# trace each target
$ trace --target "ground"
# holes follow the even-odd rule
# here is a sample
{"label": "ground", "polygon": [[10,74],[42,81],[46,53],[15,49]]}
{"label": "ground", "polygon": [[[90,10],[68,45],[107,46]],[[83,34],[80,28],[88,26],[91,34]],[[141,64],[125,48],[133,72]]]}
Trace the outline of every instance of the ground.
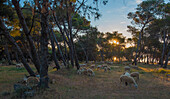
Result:
{"label": "ground", "polygon": [[[31,98],[34,99],[169,99],[170,95],[170,80],[168,81],[164,76],[162,79],[161,74],[158,74],[154,73],[143,71],[145,70],[137,70],[133,69],[132,71],[138,71],[140,74],[140,79],[138,83],[138,87],[137,89],[133,86],[122,86],[120,83],[119,78],[121,74],[123,74],[124,70],[123,69],[124,65],[118,64],[112,64],[114,65],[110,65],[112,70],[109,72],[105,72],[102,70],[98,70],[94,69],[95,75],[96,76],[92,77],[84,75],[79,75],[76,73],[76,69],[72,69],[68,70],[66,69],[62,69],[58,71],[53,71],[51,66],[49,70],[49,75],[50,79],[55,79],[56,83],[52,84],[49,84],[50,88],[45,91],[44,92],[33,97]],[[19,80],[23,78],[24,74],[26,74],[25,68],[21,69],[16,69],[15,66],[1,66],[0,69],[0,93],[8,92],[12,93],[13,91],[13,84],[17,82]],[[2,96],[2,94],[1,93],[0,97],[4,97],[0,99],[3,99],[10,98],[12,94],[8,96]],[[140,67],[147,68],[152,66],[140,65],[138,66]]]}

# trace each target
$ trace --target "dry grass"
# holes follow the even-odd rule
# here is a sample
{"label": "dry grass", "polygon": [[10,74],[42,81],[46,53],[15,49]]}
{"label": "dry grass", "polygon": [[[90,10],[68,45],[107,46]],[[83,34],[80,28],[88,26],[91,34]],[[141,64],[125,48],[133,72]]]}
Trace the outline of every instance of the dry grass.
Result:
{"label": "dry grass", "polygon": [[[140,79],[138,84],[139,88],[135,89],[132,85],[132,87],[126,86],[121,86],[119,80],[120,75],[123,73],[123,66],[114,64],[110,67],[112,68],[111,72],[105,72],[101,70],[97,71],[98,70],[94,70],[95,72],[95,76],[93,77],[88,76],[84,75],[77,75],[75,69],[71,69],[69,70],[63,69],[59,71],[52,71],[49,73],[49,77],[56,80],[56,84],[49,84],[50,88],[40,94],[38,94],[32,99],[169,99],[170,95],[170,81],[163,80],[151,73],[143,71],[144,70],[139,70],[140,74]],[[11,92],[13,84],[24,75],[25,71],[21,72],[12,71],[12,72],[6,70],[7,68],[3,68],[5,69],[0,69],[0,84],[1,84],[0,88],[0,92],[6,91],[10,91]],[[134,71],[139,71],[137,70],[131,70]],[[119,66],[120,67],[115,67],[115,66]],[[12,68],[13,67],[8,67],[8,68]],[[10,98],[8,97],[3,97],[6,98]]]}

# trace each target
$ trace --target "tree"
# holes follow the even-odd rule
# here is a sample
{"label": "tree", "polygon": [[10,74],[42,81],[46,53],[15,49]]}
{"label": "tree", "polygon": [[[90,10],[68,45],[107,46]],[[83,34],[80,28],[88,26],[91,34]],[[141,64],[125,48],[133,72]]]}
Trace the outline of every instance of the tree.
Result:
{"label": "tree", "polygon": [[[136,53],[134,61],[135,65],[137,65],[137,59],[139,55],[140,57],[140,52],[138,55],[139,46],[142,51],[143,48],[141,44],[141,40],[143,37],[144,33],[143,33],[148,24],[149,24],[156,18],[156,14],[158,10],[157,9],[158,6],[163,3],[163,0],[148,0],[146,1],[142,1],[144,2],[140,3],[136,9],[137,11],[134,13],[130,12],[128,15],[128,18],[131,19],[132,19],[132,24],[135,24],[139,26],[140,28],[139,37],[137,45]],[[143,40],[142,43],[143,45]]]}

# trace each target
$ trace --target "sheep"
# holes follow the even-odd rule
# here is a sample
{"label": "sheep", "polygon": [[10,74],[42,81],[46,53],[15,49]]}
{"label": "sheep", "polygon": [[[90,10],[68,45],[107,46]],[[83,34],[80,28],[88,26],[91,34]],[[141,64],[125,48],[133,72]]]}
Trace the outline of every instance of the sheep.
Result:
{"label": "sheep", "polygon": [[93,70],[91,69],[87,69],[87,75],[90,76],[95,76],[95,74]]}
{"label": "sheep", "polygon": [[107,62],[107,64],[112,65],[114,63],[112,62]]}
{"label": "sheep", "polygon": [[107,66],[108,67],[104,67],[104,70],[105,72],[109,70],[110,72],[111,68]]}
{"label": "sheep", "polygon": [[128,72],[126,72],[122,75],[129,76],[130,76],[130,73]]}
{"label": "sheep", "polygon": [[136,83],[139,79],[139,72],[133,72],[129,75],[132,76],[130,77],[137,78]]}
{"label": "sheep", "polygon": [[80,64],[80,68],[81,67],[87,66],[87,64]]}
{"label": "sheep", "polygon": [[101,66],[103,65],[98,65],[97,68],[97,70],[103,67]]}
{"label": "sheep", "polygon": [[16,63],[16,68],[18,69],[22,67],[24,65],[22,63],[18,63],[17,65]]}
{"label": "sheep", "polygon": [[95,64],[93,64],[89,67],[91,68],[95,68]]}
{"label": "sheep", "polygon": [[124,67],[125,71],[129,71],[130,73],[130,67],[128,66],[126,66]]}
{"label": "sheep", "polygon": [[81,68],[76,72],[80,75],[81,74],[85,74],[86,76],[87,72],[87,69],[85,68]]}
{"label": "sheep", "polygon": [[120,83],[123,83],[121,82],[125,83],[126,87],[129,83],[130,87],[132,83],[133,85],[134,83],[134,87],[137,88],[138,88],[138,86],[133,77],[124,75],[121,75],[120,78]]}
{"label": "sheep", "polygon": [[80,68],[77,72],[79,75],[82,74],[90,76],[94,76],[95,74],[93,70],[89,68],[90,69],[83,68],[81,70]]}

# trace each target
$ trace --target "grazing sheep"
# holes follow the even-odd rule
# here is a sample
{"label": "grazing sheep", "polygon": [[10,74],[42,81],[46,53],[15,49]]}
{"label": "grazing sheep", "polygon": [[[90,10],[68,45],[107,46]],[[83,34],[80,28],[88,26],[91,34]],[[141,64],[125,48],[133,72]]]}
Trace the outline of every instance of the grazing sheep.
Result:
{"label": "grazing sheep", "polygon": [[126,72],[122,75],[129,76],[130,76],[130,73],[128,72]]}
{"label": "grazing sheep", "polygon": [[97,68],[97,70],[103,67],[101,66],[103,65],[98,65]]}
{"label": "grazing sheep", "polygon": [[112,62],[107,62],[107,64],[112,65],[114,63]]}
{"label": "grazing sheep", "polygon": [[108,65],[107,64],[103,64],[102,67],[107,67]]}
{"label": "grazing sheep", "polygon": [[130,77],[137,78],[136,83],[139,79],[139,72],[133,72],[129,75],[132,76]]}
{"label": "grazing sheep", "polygon": [[95,68],[95,64],[93,64],[89,67],[91,68]]}
{"label": "grazing sheep", "polygon": [[24,66],[23,65],[22,63],[18,63],[17,65],[16,63],[16,68],[18,69]]}
{"label": "grazing sheep", "polygon": [[111,70],[112,69],[108,66],[106,67],[104,67],[104,71],[106,72]]}
{"label": "grazing sheep", "polygon": [[80,75],[81,74],[85,74],[86,76],[87,72],[87,69],[85,68],[81,68],[76,72]]}
{"label": "grazing sheep", "polygon": [[95,76],[95,74],[93,70],[91,69],[87,69],[87,75],[90,76]]}
{"label": "grazing sheep", "polygon": [[134,84],[134,87],[137,88],[138,88],[138,86],[133,77],[128,76],[124,75],[121,75],[120,78],[120,83],[123,83],[121,82],[125,83],[126,86],[129,85],[131,86],[131,84]]}
{"label": "grazing sheep", "polygon": [[129,71],[130,73],[130,67],[128,66],[126,66],[124,67],[125,71]]}
{"label": "grazing sheep", "polygon": [[95,74],[93,70],[91,69],[81,68],[83,69],[79,69],[77,72],[79,75],[82,74],[90,76],[94,76]]}
{"label": "grazing sheep", "polygon": [[80,64],[80,68],[81,67],[87,66],[87,64]]}

